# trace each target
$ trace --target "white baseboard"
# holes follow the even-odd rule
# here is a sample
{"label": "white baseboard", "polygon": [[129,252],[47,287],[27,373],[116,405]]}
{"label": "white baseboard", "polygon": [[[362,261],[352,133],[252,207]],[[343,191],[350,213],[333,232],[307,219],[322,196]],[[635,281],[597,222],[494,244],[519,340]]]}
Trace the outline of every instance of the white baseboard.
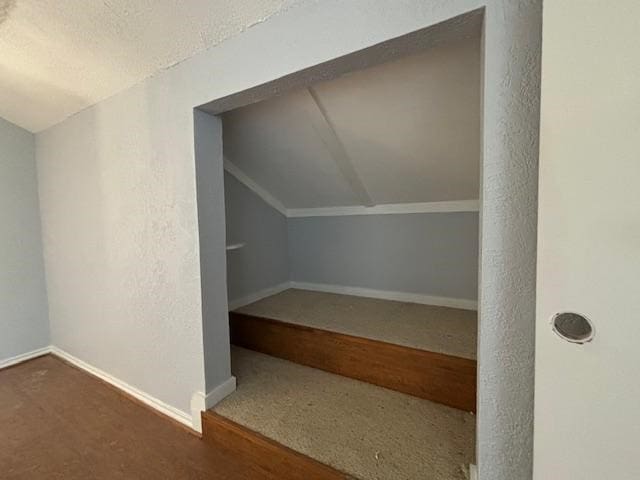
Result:
{"label": "white baseboard", "polygon": [[216,387],[207,394],[205,398],[205,410],[211,408],[220,402],[229,395],[235,392],[237,383],[236,381],[236,377],[232,375],[231,377],[221,384]]}
{"label": "white baseboard", "polygon": [[468,299],[463,299],[433,296],[414,293],[387,291],[356,287],[350,287],[337,285],[319,284],[294,281],[290,283],[290,288],[348,295],[382,299],[406,302],[471,310],[477,310],[477,301]]}
{"label": "white baseboard", "polygon": [[469,475],[470,480],[478,480],[478,476],[477,467],[475,464],[470,464],[469,469],[470,477]]}
{"label": "white baseboard", "polygon": [[26,361],[35,358],[51,353],[51,346],[45,347],[28,352],[8,358],[0,360],[0,369],[6,368]]}
{"label": "white baseboard", "polygon": [[57,347],[51,346],[51,353],[110,384],[123,391],[165,415],[191,428],[193,423],[191,415],[172,406],[116,378],[100,369],[89,364],[77,358]]}
{"label": "white baseboard", "polygon": [[102,370],[83,361],[63,350],[53,345],[38,349],[0,361],[0,369],[14,365],[48,354],[52,354],[64,360],[112,385],[165,415],[201,433],[201,412],[214,406],[236,390],[236,378],[232,376],[205,395],[199,391],[193,394],[191,402],[191,415],[172,406],[116,378]]}
{"label": "white baseboard", "polygon": [[221,401],[236,390],[236,377],[232,375],[231,377],[206,394],[199,392],[194,393],[191,400],[192,428],[198,432],[202,432],[201,417],[201,412],[205,411],[211,408]]}
{"label": "white baseboard", "polygon": [[272,287],[267,288],[251,294],[241,298],[229,301],[229,311],[234,310],[267,297],[274,295],[290,288],[292,283],[287,281]]}

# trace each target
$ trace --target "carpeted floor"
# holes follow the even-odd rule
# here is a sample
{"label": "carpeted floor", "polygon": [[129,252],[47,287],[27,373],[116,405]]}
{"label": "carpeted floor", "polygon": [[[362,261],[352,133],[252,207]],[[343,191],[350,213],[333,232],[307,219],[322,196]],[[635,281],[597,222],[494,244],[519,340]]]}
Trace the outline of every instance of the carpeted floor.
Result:
{"label": "carpeted floor", "polygon": [[216,412],[311,457],[363,480],[465,480],[464,468],[474,460],[475,418],[472,414],[396,392],[235,347],[232,351],[232,369],[238,380],[238,390],[214,408]]}
{"label": "carpeted floor", "polygon": [[327,293],[290,289],[238,309],[240,312],[274,319],[402,345],[472,359],[476,359],[477,325],[477,312],[451,308]]}

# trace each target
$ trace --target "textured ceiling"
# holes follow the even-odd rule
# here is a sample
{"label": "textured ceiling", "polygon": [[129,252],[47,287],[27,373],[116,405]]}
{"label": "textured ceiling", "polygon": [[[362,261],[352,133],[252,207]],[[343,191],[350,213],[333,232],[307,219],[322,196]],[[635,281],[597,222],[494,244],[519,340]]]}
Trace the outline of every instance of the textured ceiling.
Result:
{"label": "textured ceiling", "polygon": [[422,53],[346,75],[313,87],[296,91],[223,114],[224,149],[227,160],[289,209],[463,200],[473,200],[479,197],[480,124],[480,38],[476,36],[433,47]]}
{"label": "textured ceiling", "polygon": [[0,116],[28,130],[36,132],[45,129],[78,111],[118,92],[161,70],[216,44],[275,13],[304,0],[0,0]]}

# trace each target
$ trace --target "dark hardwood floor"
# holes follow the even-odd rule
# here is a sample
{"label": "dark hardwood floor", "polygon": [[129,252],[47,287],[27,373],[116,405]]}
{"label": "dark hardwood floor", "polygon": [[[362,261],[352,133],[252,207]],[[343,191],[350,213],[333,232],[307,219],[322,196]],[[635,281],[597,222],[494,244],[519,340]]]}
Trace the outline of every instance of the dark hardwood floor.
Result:
{"label": "dark hardwood floor", "polygon": [[291,449],[260,434],[236,423],[210,410],[202,413],[203,433],[203,439],[215,448],[232,452],[235,457],[241,458],[254,466],[261,475],[254,477],[269,480],[348,480],[354,478],[346,474],[338,471]]}
{"label": "dark hardwood floor", "polygon": [[0,371],[0,476],[3,480],[24,479],[32,480],[47,479],[83,480],[92,479],[231,479],[259,479],[263,476],[255,468],[224,452],[209,445],[183,427],[143,406],[96,378],[67,364],[54,356],[48,355]]}

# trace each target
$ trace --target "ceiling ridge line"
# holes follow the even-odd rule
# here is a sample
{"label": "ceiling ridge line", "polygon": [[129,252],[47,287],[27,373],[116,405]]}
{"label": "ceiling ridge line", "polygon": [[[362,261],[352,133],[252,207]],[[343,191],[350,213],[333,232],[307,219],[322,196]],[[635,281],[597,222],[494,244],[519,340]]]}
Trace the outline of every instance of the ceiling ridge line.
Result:
{"label": "ceiling ridge line", "polygon": [[371,197],[357,171],[337,132],[336,128],[326,108],[319,97],[317,92],[312,85],[306,89],[319,113],[322,119],[322,123],[318,124],[312,121],[315,130],[331,155],[339,170],[344,179],[363,206],[370,207],[376,205]]}
{"label": "ceiling ridge line", "polygon": [[282,202],[269,191],[262,187],[228,159],[229,158],[223,157],[223,162],[224,170],[234,177],[237,180],[252,191],[266,203],[284,216],[288,218],[288,211],[283,202]]}

